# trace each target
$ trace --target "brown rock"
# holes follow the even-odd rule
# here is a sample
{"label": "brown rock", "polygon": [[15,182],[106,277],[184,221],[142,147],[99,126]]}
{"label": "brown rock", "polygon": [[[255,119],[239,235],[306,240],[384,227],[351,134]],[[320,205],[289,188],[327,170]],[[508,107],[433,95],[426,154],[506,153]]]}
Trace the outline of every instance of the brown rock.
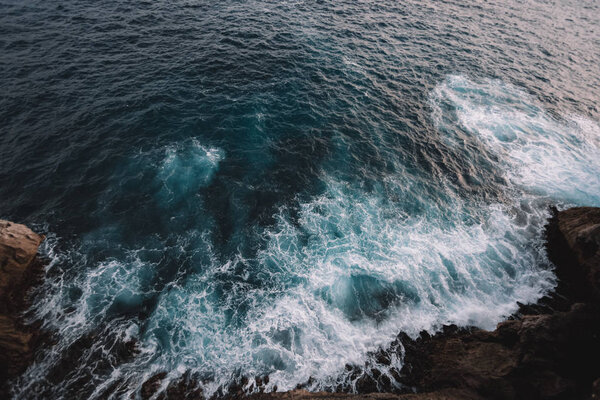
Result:
{"label": "brown rock", "polygon": [[[16,289],[20,287],[29,277],[35,256],[36,256],[38,247],[44,238],[23,225],[10,222],[4,220],[0,220],[0,299],[10,300]],[[0,306],[0,311],[5,312],[12,307],[10,303],[5,301]]]}
{"label": "brown rock", "polygon": [[402,339],[406,349],[405,366],[402,371],[404,383],[425,392],[449,388],[470,390],[485,398],[494,399],[520,399],[583,398],[589,390],[593,378],[600,374],[600,366],[596,362],[600,354],[600,344],[597,336],[600,331],[600,326],[597,310],[587,305],[575,304],[569,312],[559,312],[548,315],[525,316],[522,321],[508,321],[499,325],[494,332],[464,329],[456,333],[421,337],[416,340]]}
{"label": "brown rock", "polygon": [[6,380],[21,374],[33,359],[33,350],[36,336],[32,329],[23,325],[20,319],[20,314],[27,306],[27,293],[37,274],[42,269],[41,264],[36,258],[38,247],[44,238],[23,225],[13,223],[0,219],[0,397],[6,397]]}

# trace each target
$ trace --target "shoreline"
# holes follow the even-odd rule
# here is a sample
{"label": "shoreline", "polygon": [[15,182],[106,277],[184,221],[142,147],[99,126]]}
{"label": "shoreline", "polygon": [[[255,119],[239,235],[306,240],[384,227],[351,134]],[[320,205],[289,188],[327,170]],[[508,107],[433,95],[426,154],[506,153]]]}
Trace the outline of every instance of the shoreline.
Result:
{"label": "shoreline", "polygon": [[[268,376],[245,379],[229,387],[220,397],[230,399],[392,399],[581,399],[600,398],[600,317],[600,208],[578,207],[560,211],[555,209],[545,228],[546,249],[550,260],[554,263],[558,284],[554,291],[533,304],[520,305],[519,311],[490,331],[470,327],[444,326],[441,332],[431,335],[423,331],[418,338],[412,339],[402,332],[380,356],[384,359],[393,351],[404,360],[402,369],[394,376],[403,387],[399,389],[377,370],[357,367],[356,394],[343,393],[309,392],[300,388],[292,391],[264,393],[264,384],[268,383]],[[0,397],[9,398],[7,382],[19,376],[32,362],[42,334],[37,324],[25,325],[21,314],[30,307],[28,291],[42,279],[43,265],[36,252],[44,238],[22,225],[0,220],[0,328]],[[162,382],[168,373],[162,371],[143,383],[139,396],[143,399],[203,399],[202,391],[193,376],[188,375],[165,386]]]}

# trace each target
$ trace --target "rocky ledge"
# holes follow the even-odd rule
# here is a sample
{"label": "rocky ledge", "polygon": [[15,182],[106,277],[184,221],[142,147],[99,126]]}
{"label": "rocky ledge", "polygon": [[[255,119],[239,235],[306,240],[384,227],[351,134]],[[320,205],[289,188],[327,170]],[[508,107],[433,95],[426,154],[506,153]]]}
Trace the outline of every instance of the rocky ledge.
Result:
{"label": "rocky ledge", "polygon": [[7,380],[15,377],[22,373],[33,359],[34,349],[38,339],[35,327],[25,325],[21,317],[23,312],[29,307],[28,291],[38,280],[43,270],[42,264],[37,257],[38,247],[44,238],[23,225],[13,223],[0,219],[0,398],[8,398],[6,384]]}

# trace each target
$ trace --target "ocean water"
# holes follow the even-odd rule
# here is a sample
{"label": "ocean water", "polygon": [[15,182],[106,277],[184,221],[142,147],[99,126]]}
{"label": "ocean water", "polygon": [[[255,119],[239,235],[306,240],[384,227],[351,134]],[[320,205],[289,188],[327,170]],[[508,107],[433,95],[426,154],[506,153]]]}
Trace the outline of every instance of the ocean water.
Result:
{"label": "ocean water", "polygon": [[[554,287],[556,279],[543,249],[542,232],[549,206],[600,205],[600,6],[594,1],[557,0],[551,1],[238,1],[8,1],[0,2],[0,217],[22,222],[47,235],[42,251],[48,259],[47,277],[26,317],[41,319],[53,342],[13,385],[14,398],[137,398],[144,380],[161,371],[169,372],[162,388],[183,376],[194,376],[207,396],[221,393],[242,377],[269,376],[268,390],[289,390],[301,384],[312,390],[355,390],[356,380],[345,365],[373,365],[393,380],[404,360],[394,356],[390,365],[378,365],[370,354],[389,345],[401,330],[415,337],[422,329],[434,332],[447,323],[490,329],[517,309],[517,302],[534,302]],[[126,355],[125,347],[134,341],[139,351]]]}

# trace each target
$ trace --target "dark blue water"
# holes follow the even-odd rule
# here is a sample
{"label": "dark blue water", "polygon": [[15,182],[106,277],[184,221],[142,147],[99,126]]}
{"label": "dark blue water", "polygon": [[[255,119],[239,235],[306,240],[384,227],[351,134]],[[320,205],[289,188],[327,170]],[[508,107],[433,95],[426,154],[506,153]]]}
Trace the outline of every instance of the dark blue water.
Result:
{"label": "dark blue water", "polygon": [[[600,7],[593,1],[512,2],[442,1],[133,1],[0,2],[0,217],[26,223],[49,236],[42,251],[50,258],[45,286],[38,293],[30,317],[43,319],[55,342],[14,385],[14,398],[126,398],[138,396],[142,382],[159,371],[170,372],[165,382],[193,375],[209,395],[244,376],[269,375],[268,389],[286,390],[309,381],[308,389],[353,389],[355,382],[344,365],[363,365],[375,349],[387,347],[399,331],[437,330],[445,322],[489,328],[517,309],[516,302],[533,302],[554,286],[554,276],[542,250],[541,232],[549,205],[600,205]],[[396,359],[376,367],[393,382],[403,360]],[[139,352],[123,357],[125,343],[136,342]]]}

